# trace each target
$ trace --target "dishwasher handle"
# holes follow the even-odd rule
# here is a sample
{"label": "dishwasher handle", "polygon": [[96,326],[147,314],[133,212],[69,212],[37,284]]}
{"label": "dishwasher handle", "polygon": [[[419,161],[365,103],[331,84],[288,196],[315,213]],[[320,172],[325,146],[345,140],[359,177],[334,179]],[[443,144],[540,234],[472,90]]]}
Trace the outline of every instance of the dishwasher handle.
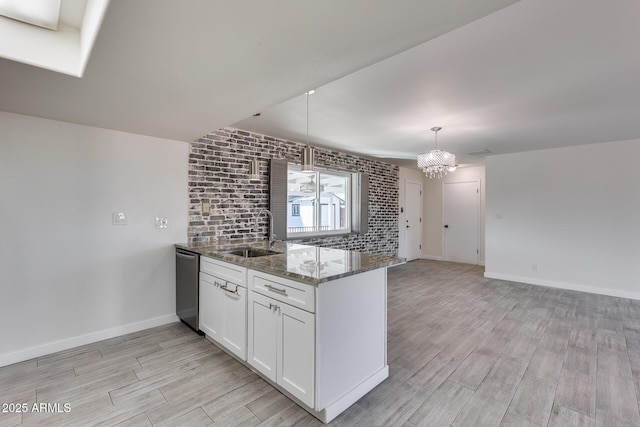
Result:
{"label": "dishwasher handle", "polygon": [[177,250],[176,251],[176,256],[186,259],[194,259],[196,256],[197,255],[189,252],[184,252]]}

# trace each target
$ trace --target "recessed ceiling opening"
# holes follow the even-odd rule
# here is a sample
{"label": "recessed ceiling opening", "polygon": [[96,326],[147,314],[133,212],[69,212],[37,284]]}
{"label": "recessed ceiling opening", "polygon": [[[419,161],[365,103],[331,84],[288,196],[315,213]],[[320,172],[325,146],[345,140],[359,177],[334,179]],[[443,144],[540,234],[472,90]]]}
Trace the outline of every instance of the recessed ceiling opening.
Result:
{"label": "recessed ceiling opening", "polygon": [[53,30],[57,30],[58,26],[58,20],[61,0],[0,0],[0,15],[8,17],[20,21]]}

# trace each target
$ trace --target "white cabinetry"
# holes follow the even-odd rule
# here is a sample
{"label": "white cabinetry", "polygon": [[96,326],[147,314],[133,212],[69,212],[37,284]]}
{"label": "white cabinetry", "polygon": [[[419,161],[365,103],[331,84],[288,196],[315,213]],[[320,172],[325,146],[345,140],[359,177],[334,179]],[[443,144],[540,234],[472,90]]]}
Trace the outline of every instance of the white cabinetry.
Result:
{"label": "white cabinetry", "polygon": [[200,323],[199,328],[209,337],[243,360],[246,360],[247,318],[246,306],[247,302],[246,277],[246,268],[207,258],[201,258],[200,287],[200,305],[199,309]]}
{"label": "white cabinetry", "polygon": [[212,339],[219,341],[220,337],[221,309],[223,300],[221,294],[219,280],[215,277],[201,272],[199,283],[199,329]]}
{"label": "white cabinetry", "polygon": [[307,410],[324,422],[329,422],[389,376],[386,354],[386,268],[381,268],[320,283],[316,286],[206,257],[201,257],[200,290],[200,329],[217,344],[226,349],[284,393],[298,401]]}
{"label": "white cabinetry", "polygon": [[275,382],[309,407],[314,407],[314,400],[315,350],[314,346],[315,336],[314,331],[315,315],[275,299],[250,291],[249,298],[248,327],[249,325],[248,363],[271,380]]}

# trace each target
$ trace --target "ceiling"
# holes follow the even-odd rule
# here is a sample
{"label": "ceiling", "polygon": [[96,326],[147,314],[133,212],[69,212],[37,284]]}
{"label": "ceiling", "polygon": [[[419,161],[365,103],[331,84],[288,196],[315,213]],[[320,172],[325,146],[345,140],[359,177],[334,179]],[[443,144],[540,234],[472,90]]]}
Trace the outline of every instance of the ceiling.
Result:
{"label": "ceiling", "polygon": [[[81,79],[0,58],[0,110],[141,134],[190,141],[220,127],[231,125],[297,141],[306,141],[306,90],[318,89],[310,98],[309,142],[370,156],[395,159],[399,164],[415,165],[415,154],[433,148],[432,126],[440,126],[439,147],[457,153],[459,163],[477,163],[482,158],[464,154],[486,148],[497,154],[561,146],[640,138],[640,60],[636,44],[640,37],[640,3],[623,0],[484,0],[404,0],[395,2],[363,0],[286,1],[214,0],[111,0],[84,74]],[[263,113],[255,122],[250,117],[257,112]]]}

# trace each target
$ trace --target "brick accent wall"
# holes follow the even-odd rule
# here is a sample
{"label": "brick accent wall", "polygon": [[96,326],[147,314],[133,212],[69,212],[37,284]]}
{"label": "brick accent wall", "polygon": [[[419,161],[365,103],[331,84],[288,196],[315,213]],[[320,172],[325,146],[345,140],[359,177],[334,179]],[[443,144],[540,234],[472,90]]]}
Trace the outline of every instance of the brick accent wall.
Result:
{"label": "brick accent wall", "polygon": [[[254,218],[259,211],[269,207],[269,159],[274,158],[300,163],[300,151],[306,144],[276,138],[232,128],[224,128],[192,142],[189,157],[189,218],[188,238],[190,243],[200,243],[230,241],[246,238],[266,238],[268,233],[268,222],[265,214],[260,217],[258,229],[254,231]],[[350,235],[337,237],[297,240],[306,244],[392,255],[398,255],[399,166],[322,148],[315,147],[315,165],[367,173],[369,177],[369,231],[363,235]],[[260,171],[260,180],[248,180],[248,161],[254,157],[258,159]],[[210,214],[203,215],[202,202],[210,202]]]}

